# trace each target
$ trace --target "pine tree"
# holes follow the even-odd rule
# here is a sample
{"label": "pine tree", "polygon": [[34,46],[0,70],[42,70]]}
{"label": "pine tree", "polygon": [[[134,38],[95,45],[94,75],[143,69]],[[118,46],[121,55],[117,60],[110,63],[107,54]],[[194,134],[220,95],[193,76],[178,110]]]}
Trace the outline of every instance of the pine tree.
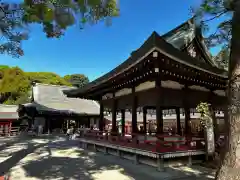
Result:
{"label": "pine tree", "polygon": [[43,31],[46,35],[47,38],[60,38],[68,28],[73,25],[79,25],[80,29],[83,29],[86,24],[94,24],[100,21],[104,20],[107,25],[111,24],[111,18],[115,17],[119,15],[119,11],[117,3],[117,0],[24,0],[24,2],[19,4],[13,3],[0,3],[0,35],[2,38],[0,44],[0,54],[6,53],[15,57],[21,56],[24,54],[21,48],[21,42],[28,39],[28,32],[26,27],[30,24],[39,24],[43,26]]}
{"label": "pine tree", "polygon": [[227,95],[229,100],[228,103],[228,110],[227,133],[224,152],[221,158],[221,163],[218,170],[216,174],[216,180],[235,180],[240,179],[240,163],[239,165],[240,156],[238,147],[240,134],[240,68],[240,53],[239,49],[240,45],[240,0],[203,0],[199,8],[196,12],[196,17],[199,18],[200,16],[200,26],[205,27],[210,22],[218,18],[223,21],[218,25],[215,33],[211,34],[208,38],[209,46],[222,45],[225,50],[229,50],[230,53],[228,57],[225,52],[225,58],[229,58],[224,64],[228,63],[229,80],[228,85],[228,91]]}

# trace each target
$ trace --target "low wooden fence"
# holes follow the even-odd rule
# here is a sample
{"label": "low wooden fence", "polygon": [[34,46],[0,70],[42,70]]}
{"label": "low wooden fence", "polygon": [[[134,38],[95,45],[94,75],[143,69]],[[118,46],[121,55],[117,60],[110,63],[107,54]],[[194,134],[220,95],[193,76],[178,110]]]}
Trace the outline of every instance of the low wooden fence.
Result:
{"label": "low wooden fence", "polygon": [[204,138],[190,137],[186,137],[175,135],[170,136],[168,135],[160,135],[150,136],[138,134],[132,134],[128,136],[114,135],[112,133],[93,130],[90,130],[82,134],[82,137],[93,140],[99,141],[103,141],[108,142],[114,144],[131,147],[137,148],[150,151],[153,152],[160,152],[158,153],[169,152],[181,151],[190,150],[203,150],[205,149],[205,145]]}
{"label": "low wooden fence", "polygon": [[15,136],[19,134],[19,129],[21,128],[17,127],[13,127],[7,128],[3,127],[5,128],[0,128],[0,135],[3,136]]}
{"label": "low wooden fence", "polygon": [[133,134],[130,136],[125,136],[113,135],[107,132],[94,131],[86,131],[79,139],[81,147],[84,148],[91,149],[95,151],[103,152],[104,154],[108,154],[118,156],[125,159],[132,160],[137,164],[140,163],[156,167],[161,171],[169,165],[170,161],[180,160],[180,164],[186,164],[190,165],[195,162],[198,163],[203,161],[205,156],[204,144],[201,143],[203,139],[194,139],[193,137],[190,139],[185,137],[175,136],[169,136],[163,135],[151,137],[156,139],[149,140],[147,137],[137,134]]}

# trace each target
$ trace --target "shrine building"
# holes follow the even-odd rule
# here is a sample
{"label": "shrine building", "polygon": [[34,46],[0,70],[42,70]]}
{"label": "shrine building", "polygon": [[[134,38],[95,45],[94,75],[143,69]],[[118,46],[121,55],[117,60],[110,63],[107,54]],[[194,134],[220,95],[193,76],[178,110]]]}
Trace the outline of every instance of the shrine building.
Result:
{"label": "shrine building", "polygon": [[[193,19],[191,19],[167,33],[161,36],[157,32],[153,32],[141,46],[141,47],[131,53],[129,58],[114,69],[101,77],[87,84],[84,88],[72,90],[67,92],[68,96],[95,100],[100,102],[100,121],[99,125],[100,131],[104,129],[103,117],[104,111],[110,111],[112,115],[112,132],[116,132],[117,128],[116,118],[118,112],[122,113],[123,125],[124,123],[124,111],[130,111],[132,116],[132,133],[138,133],[137,122],[137,112],[143,112],[143,128],[146,133],[147,126],[146,115],[148,109],[154,109],[156,113],[157,134],[163,134],[163,109],[175,109],[177,120],[177,132],[180,133],[180,109],[183,109],[185,116],[185,123],[184,128],[185,134],[188,134],[190,115],[190,109],[195,108],[201,102],[209,102],[215,110],[223,110],[226,100],[225,92],[227,83],[227,72],[223,69],[219,68],[217,64],[213,61],[204,43],[204,39],[199,29],[194,23]],[[122,132],[126,130],[123,127]]]}
{"label": "shrine building", "polygon": [[[100,131],[88,131],[80,141],[83,147],[92,147],[96,150],[120,156],[126,158],[131,154],[131,158],[138,162],[149,164],[154,159],[158,169],[162,169],[164,159],[183,157],[188,157],[190,165],[193,157],[195,157],[207,154],[207,156],[215,152],[214,148],[213,127],[208,130],[205,136],[203,131],[201,135],[192,133],[191,113],[191,109],[196,109],[197,105],[202,102],[208,102],[211,108],[213,119],[217,111],[222,112],[226,110],[226,102],[227,72],[216,64],[206,47],[203,37],[200,30],[195,24],[192,18],[169,32],[161,36],[157,32],[153,32],[138,49],[132,52],[128,59],[106,74],[91,82],[82,88],[66,91],[67,96],[98,101],[100,105],[99,127]],[[165,110],[174,110],[176,117],[176,129],[171,132],[165,130],[164,125],[166,118],[164,114]],[[147,118],[149,111],[154,111],[155,121],[153,131]],[[104,115],[108,112],[111,116],[110,132],[104,122]],[[130,113],[131,118],[126,119],[126,112]],[[120,127],[117,120],[119,115],[121,119]],[[126,128],[126,124],[131,128],[130,132]],[[131,119],[130,125],[126,122]],[[142,124],[139,128],[138,121]]]}

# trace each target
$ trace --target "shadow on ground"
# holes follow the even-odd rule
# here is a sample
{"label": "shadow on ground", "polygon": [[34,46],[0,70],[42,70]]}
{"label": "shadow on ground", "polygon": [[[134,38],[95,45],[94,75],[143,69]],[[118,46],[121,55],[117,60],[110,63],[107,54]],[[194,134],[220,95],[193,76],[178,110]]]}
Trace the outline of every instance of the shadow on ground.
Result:
{"label": "shadow on ground", "polygon": [[21,135],[14,137],[10,137],[2,138],[0,142],[0,151],[1,151],[13,145],[16,145],[20,143],[28,143],[30,141],[39,139],[40,140],[53,140],[57,138],[62,138],[62,136],[39,136],[39,137],[37,136],[33,137],[25,135]]}
{"label": "shadow on ground", "polygon": [[41,144],[41,145],[34,146],[30,144],[29,144],[27,148],[28,149],[23,149],[19,151],[12,153],[10,158],[9,158],[1,163],[0,164],[0,176],[3,176],[5,174],[21,160],[29,154],[33,152],[38,148],[44,145]]}
{"label": "shadow on ground", "polygon": [[[68,156],[67,151],[70,149],[67,147],[57,147],[47,151],[52,153],[39,159],[34,161],[30,161],[21,165],[24,170],[27,177],[34,177],[40,179],[58,179],[67,180],[69,179],[84,180],[144,180],[149,179],[153,180],[166,179],[185,179],[183,180],[192,179],[196,179],[198,176],[205,180],[212,179],[207,177],[208,176],[208,172],[201,169],[196,175],[196,168],[195,171],[178,168],[179,169],[168,168],[166,172],[159,172],[154,168],[148,166],[142,165],[134,165],[131,161],[122,159],[109,155],[104,155],[100,153],[96,153],[82,150],[80,149],[76,149],[70,152],[69,153],[74,157],[65,157]],[[55,150],[59,152],[58,155],[54,155]]]}
{"label": "shadow on ground", "polygon": [[210,180],[209,171],[193,166],[191,169],[183,168],[169,168],[163,172],[159,172],[154,168],[144,165],[134,165],[131,161],[122,159],[118,157],[88,151],[81,149],[74,143],[62,141],[52,143],[50,137],[48,143],[35,144],[28,140],[25,140],[26,148],[12,153],[10,158],[0,163],[0,175],[2,175],[10,172],[12,177],[11,180],[19,179],[20,180],[24,180],[28,178],[34,179],[45,179],[43,180],[53,179],[70,180],[68,179],[85,180],[144,180],[148,179],[155,180],[171,180],[175,179],[188,180],[199,179]]}
{"label": "shadow on ground", "polygon": [[[0,176],[2,176],[7,173],[9,172],[9,170],[22,160],[24,158],[28,155],[32,153],[37,149],[44,146],[49,143],[53,140],[57,138],[52,136],[46,137],[37,137],[33,138],[28,136],[17,136],[19,137],[15,137],[8,140],[0,146],[0,158],[6,157],[6,160],[2,161],[0,164]],[[43,143],[38,143],[34,141],[41,140],[42,142]]]}

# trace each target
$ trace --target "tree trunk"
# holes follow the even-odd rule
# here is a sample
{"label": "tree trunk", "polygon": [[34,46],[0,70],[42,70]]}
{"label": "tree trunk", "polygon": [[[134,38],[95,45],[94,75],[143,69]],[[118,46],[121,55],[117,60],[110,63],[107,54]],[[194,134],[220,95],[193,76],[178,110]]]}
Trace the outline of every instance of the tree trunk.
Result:
{"label": "tree trunk", "polygon": [[221,160],[221,164],[216,174],[216,180],[239,180],[240,178],[240,149],[238,146],[240,131],[240,0],[235,0],[233,8],[232,31],[231,50],[230,54],[229,69],[229,80],[228,89],[229,107],[228,105],[229,116],[227,124],[227,135],[226,139],[225,148]]}

